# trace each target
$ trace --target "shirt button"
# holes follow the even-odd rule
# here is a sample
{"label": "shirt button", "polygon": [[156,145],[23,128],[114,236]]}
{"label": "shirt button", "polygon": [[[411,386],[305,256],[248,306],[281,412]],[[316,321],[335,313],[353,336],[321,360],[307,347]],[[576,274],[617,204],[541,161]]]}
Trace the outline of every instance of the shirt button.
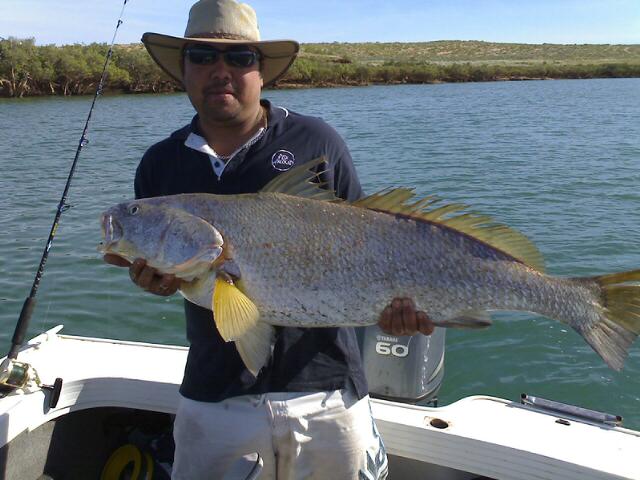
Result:
{"label": "shirt button", "polygon": [[220,162],[216,161],[214,164],[215,167],[218,168],[221,166]]}

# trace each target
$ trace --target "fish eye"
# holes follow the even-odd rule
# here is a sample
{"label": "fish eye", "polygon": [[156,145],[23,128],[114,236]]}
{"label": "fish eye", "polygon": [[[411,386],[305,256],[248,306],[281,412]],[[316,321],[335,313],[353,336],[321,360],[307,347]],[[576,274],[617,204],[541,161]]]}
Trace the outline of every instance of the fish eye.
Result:
{"label": "fish eye", "polygon": [[140,208],[136,205],[131,205],[133,206],[129,207],[129,214],[131,215],[135,215],[138,213],[139,209]]}

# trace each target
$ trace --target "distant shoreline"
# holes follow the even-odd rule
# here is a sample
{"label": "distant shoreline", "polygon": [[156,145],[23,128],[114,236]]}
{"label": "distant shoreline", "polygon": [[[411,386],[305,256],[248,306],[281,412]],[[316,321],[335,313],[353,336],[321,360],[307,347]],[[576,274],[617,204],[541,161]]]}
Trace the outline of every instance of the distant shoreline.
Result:
{"label": "distant shoreline", "polygon": [[[472,41],[437,41],[417,43],[341,43],[303,44],[299,55],[287,73],[274,88],[325,88],[350,86],[543,80],[554,79],[640,78],[640,45],[600,45],[510,44]],[[34,39],[0,39],[0,97],[67,96],[92,94],[97,87],[108,48],[106,44],[51,46],[37,46]],[[113,93],[167,93],[183,91],[182,87],[168,77],[151,59],[141,44],[115,46],[104,92]]]}
{"label": "distant shoreline", "polygon": [[[430,85],[452,83],[482,83],[499,82],[522,81],[562,80],[570,78],[534,77],[528,77],[516,76],[512,78],[503,77],[487,80],[451,81],[436,80],[430,81],[396,81],[382,82],[352,83],[348,82],[344,83],[331,83],[309,84],[298,83],[280,82],[274,87],[267,87],[267,89],[296,89],[319,88],[363,87],[368,86],[381,86],[404,85],[417,85],[428,84]],[[590,77],[587,79],[606,78],[604,77]],[[637,78],[635,77],[623,77],[626,78]]]}

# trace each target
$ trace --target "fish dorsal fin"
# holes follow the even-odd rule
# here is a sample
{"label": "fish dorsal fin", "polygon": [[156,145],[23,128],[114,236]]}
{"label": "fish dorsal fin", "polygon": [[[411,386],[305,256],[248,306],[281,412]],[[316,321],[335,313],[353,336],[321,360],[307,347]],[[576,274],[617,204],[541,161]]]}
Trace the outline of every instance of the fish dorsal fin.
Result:
{"label": "fish dorsal fin", "polygon": [[415,196],[413,189],[401,188],[384,190],[354,202],[350,205],[388,213],[397,214],[440,225],[470,236],[492,247],[497,249],[523,263],[540,271],[544,270],[544,261],[542,255],[532,242],[522,234],[505,225],[495,222],[491,217],[472,213],[462,213],[469,210],[467,205],[459,204],[435,205],[440,201],[434,195],[409,203]]}
{"label": "fish dorsal fin", "polygon": [[295,167],[288,171],[277,176],[261,189],[259,193],[280,193],[319,200],[335,202],[341,200],[335,196],[335,192],[323,188],[328,184],[322,180],[322,176],[327,170],[328,161],[324,155],[311,161]]}

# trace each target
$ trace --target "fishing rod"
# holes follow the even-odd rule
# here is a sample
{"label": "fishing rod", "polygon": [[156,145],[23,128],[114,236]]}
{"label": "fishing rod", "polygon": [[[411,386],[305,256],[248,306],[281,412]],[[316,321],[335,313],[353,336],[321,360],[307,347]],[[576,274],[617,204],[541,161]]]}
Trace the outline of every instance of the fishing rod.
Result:
{"label": "fishing rod", "polygon": [[35,382],[39,387],[53,390],[53,395],[49,402],[52,409],[57,402],[62,384],[62,379],[58,378],[53,386],[47,385],[42,385],[34,369],[28,364],[17,361],[17,357],[24,340],[36,303],[36,297],[48,258],[59,224],[61,215],[71,207],[67,202],[68,194],[82,148],[88,143],[87,132],[92,115],[97,99],[102,93],[118,30],[123,23],[122,18],[128,0],[124,0],[106,57],[100,79],[94,95],[68,176],[41,259],[35,275],[29,296],[24,301],[12,339],[12,344],[6,358],[0,367],[0,396],[4,396],[14,390],[25,387],[30,380]]}

